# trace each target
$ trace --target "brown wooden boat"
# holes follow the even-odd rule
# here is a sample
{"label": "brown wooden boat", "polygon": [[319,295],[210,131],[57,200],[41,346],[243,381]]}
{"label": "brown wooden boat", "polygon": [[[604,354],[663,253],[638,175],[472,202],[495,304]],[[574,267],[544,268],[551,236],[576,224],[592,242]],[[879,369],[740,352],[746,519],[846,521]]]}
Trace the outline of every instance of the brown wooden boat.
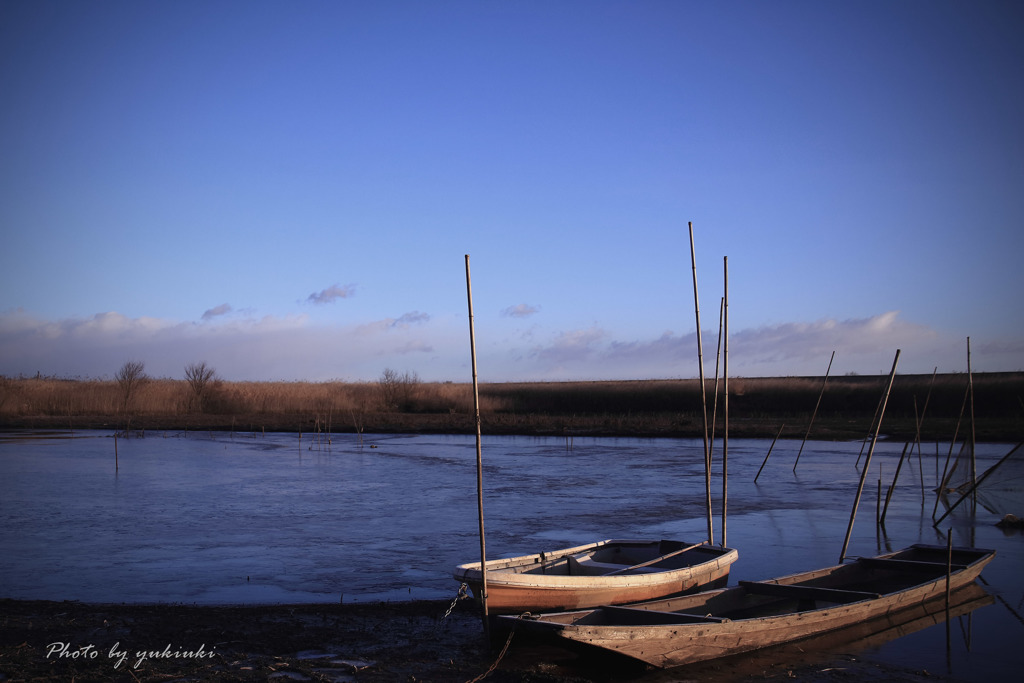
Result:
{"label": "brown wooden boat", "polygon": [[[946,547],[918,544],[902,550],[841,565],[759,582],[742,581],[735,587],[621,607],[611,606],[519,618],[498,617],[502,625],[611,651],[661,668],[672,667],[703,661],[812,637],[910,608],[943,595],[973,582],[994,556],[996,551],[971,548],[954,548],[949,556]],[[951,571],[947,574],[947,561],[951,556]]]}
{"label": "brown wooden boat", "polygon": [[[559,550],[486,562],[488,611],[493,614],[580,608],[643,601],[723,585],[727,582],[730,567],[738,558],[737,550],[712,546],[705,543],[691,544],[673,540],[605,540]],[[453,574],[455,580],[468,584],[479,601],[482,582],[480,562],[458,565]]]}

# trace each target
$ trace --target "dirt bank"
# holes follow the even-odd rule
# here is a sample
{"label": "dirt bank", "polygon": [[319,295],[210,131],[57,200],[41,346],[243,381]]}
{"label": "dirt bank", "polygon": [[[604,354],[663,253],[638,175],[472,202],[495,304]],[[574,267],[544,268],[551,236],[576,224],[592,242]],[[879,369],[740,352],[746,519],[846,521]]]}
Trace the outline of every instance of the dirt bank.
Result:
{"label": "dirt bank", "polygon": [[443,616],[451,603],[431,601],[342,605],[259,606],[91,605],[81,603],[1,600],[0,605],[0,681],[333,681],[474,681],[490,671],[487,681],[634,681],[657,682],[685,680],[736,681],[772,680],[847,681],[942,680],[925,672],[886,667],[849,655],[814,655],[792,649],[784,658],[754,658],[668,672],[654,672],[580,656],[558,648],[514,638],[505,655],[500,657],[504,639],[491,646],[484,642],[480,620],[471,601],[460,601],[447,619]]}

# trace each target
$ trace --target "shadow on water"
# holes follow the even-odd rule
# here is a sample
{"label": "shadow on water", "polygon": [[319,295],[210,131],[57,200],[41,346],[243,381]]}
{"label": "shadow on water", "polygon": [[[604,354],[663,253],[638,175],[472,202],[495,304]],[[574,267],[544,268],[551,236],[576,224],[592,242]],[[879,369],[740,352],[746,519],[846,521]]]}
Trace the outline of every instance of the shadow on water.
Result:
{"label": "shadow on water", "polygon": [[[116,472],[113,439],[105,432],[52,433],[25,438],[7,433],[0,440],[0,598],[214,604],[324,603],[453,598],[458,587],[449,574],[456,564],[478,559],[475,441],[471,435],[362,435],[334,435],[329,444],[293,434],[147,433],[145,438],[119,439]],[[695,542],[706,538],[704,453],[700,440],[574,438],[570,449],[562,438],[484,437],[484,513],[489,557],[515,556],[610,538],[671,538]],[[994,527],[1000,516],[978,506],[962,505],[936,529],[932,527],[933,492],[948,444],[904,463],[883,530],[875,524],[880,478],[884,497],[904,444],[878,442],[847,555],[873,555],[917,542],[943,543],[950,528],[956,544],[995,548],[999,554],[981,578],[997,604],[975,614],[971,647],[957,645],[951,663],[946,662],[942,629],[926,629],[883,645],[869,645],[870,658],[980,680],[1023,666],[1021,608],[1024,598],[1024,536]],[[756,485],[753,481],[771,440],[730,439],[727,542],[741,554],[729,580],[762,579],[837,563],[861,472],[855,466],[861,442],[808,442],[793,472],[799,441],[778,441]],[[714,540],[721,543],[721,442],[715,444],[712,484]],[[1000,459],[1010,447],[988,443],[978,447],[978,472]]]}

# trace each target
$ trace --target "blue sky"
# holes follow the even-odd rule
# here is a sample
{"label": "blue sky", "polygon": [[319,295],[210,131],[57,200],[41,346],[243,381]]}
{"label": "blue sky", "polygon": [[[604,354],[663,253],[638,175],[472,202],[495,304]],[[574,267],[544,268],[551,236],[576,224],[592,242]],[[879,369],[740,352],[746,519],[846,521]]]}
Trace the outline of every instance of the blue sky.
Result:
{"label": "blue sky", "polygon": [[688,221],[694,225],[706,372],[713,373],[724,265],[729,260],[729,372],[738,376],[823,374],[834,350],[833,373],[886,373],[899,347],[903,373],[964,372],[969,336],[974,371],[1024,370],[1024,40],[1024,7],[1020,3],[905,0],[878,2],[53,2],[0,2],[0,374],[103,377],[135,358],[154,376],[181,377],[185,363],[206,361],[228,380],[373,380],[387,367],[441,382],[470,380],[464,254],[471,257],[479,374],[482,381],[675,378],[698,375]]}

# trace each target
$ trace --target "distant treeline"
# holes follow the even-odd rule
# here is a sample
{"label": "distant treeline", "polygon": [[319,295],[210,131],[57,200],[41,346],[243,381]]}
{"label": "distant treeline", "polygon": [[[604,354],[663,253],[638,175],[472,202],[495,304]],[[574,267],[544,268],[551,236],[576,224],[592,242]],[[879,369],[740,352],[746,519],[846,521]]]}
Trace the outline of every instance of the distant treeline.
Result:
{"label": "distant treeline", "polygon": [[[187,380],[143,378],[130,388],[120,381],[0,377],[0,427],[117,428],[147,429],[328,430],[335,432],[464,432],[475,429],[471,384],[422,382],[414,375],[386,372],[377,382],[229,382],[212,378],[200,391]],[[484,383],[480,388],[482,422],[488,433],[699,436],[703,428],[698,380],[619,381],[519,383]],[[867,433],[888,378],[880,376],[831,376],[822,396],[822,377],[729,378],[729,433],[741,436],[773,436],[784,422],[784,436],[804,436],[821,394],[812,436],[818,438],[846,438]],[[1018,440],[1024,428],[1024,373],[981,373],[973,375],[973,401],[967,402],[968,375],[897,375],[887,408],[882,432],[913,435],[920,415],[925,438],[950,439],[962,415],[960,433],[967,433],[972,406],[977,439]],[[723,386],[718,384],[717,424],[720,433],[723,414]],[[707,380],[708,410],[714,410],[715,382]]]}

